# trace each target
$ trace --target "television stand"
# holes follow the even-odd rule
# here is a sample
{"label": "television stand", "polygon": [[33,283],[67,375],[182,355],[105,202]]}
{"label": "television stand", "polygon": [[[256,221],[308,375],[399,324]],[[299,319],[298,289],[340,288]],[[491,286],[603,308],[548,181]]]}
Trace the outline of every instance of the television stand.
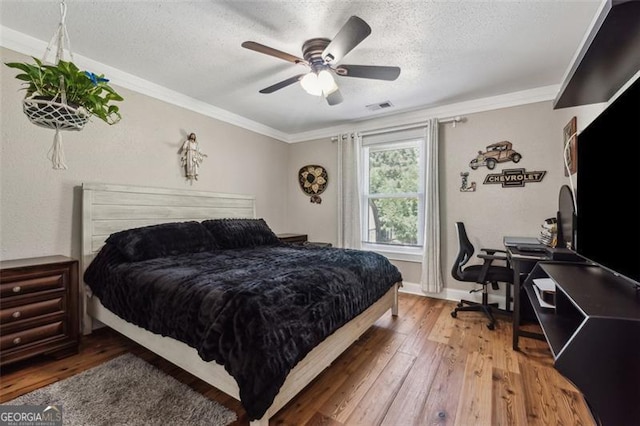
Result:
{"label": "television stand", "polygon": [[[524,288],[553,355],[555,368],[573,383],[582,392],[596,419],[602,426],[640,425],[640,296],[632,283],[596,265],[580,263],[550,262],[540,262],[534,268],[524,283]],[[533,288],[534,279],[549,278],[555,283],[555,308],[542,308]]]}

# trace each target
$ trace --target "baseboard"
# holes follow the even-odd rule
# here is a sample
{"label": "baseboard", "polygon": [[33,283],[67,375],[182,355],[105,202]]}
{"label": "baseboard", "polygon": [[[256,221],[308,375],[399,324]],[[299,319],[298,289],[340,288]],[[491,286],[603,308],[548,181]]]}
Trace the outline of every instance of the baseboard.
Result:
{"label": "baseboard", "polygon": [[[459,301],[463,299],[472,301],[481,302],[482,294],[481,292],[469,293],[468,290],[445,288],[439,293],[428,293],[423,291],[419,283],[403,282],[403,285],[398,292],[428,297],[454,301]],[[505,300],[504,289],[501,294],[495,293],[489,293],[489,303],[499,303],[500,308],[504,309],[505,305]]]}

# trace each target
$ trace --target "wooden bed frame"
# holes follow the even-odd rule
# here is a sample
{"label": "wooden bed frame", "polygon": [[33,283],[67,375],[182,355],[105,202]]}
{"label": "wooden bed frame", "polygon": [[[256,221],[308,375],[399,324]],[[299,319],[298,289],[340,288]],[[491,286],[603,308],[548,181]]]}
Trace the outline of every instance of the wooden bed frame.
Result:
{"label": "wooden bed frame", "polygon": [[[218,218],[255,218],[255,200],[253,196],[160,188],[85,183],[82,187],[82,243],[81,276],[111,233],[126,229],[161,223]],[[202,361],[195,349],[177,340],[155,334],[122,319],[105,308],[96,297],[92,296],[88,287],[83,286],[85,295],[83,330],[86,335],[92,331],[94,319],[110,327],[227,394],[239,400],[239,390],[235,380],[219,363]],[[397,316],[397,284],[380,299],[361,314],[339,329],[316,347],[292,369],[270,408],[262,418],[250,423],[254,425],[268,425],[269,418],[275,414],[327,367],[389,309]]]}

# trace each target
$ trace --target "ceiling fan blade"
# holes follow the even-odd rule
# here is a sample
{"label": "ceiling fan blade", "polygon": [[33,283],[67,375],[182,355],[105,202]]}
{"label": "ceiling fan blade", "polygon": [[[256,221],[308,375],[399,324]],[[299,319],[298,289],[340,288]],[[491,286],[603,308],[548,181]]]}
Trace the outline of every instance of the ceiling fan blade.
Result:
{"label": "ceiling fan blade", "polygon": [[398,78],[401,70],[399,67],[385,66],[348,65],[341,65],[335,69],[336,73],[341,76],[373,79],[393,81]]}
{"label": "ceiling fan blade", "polygon": [[300,74],[287,79],[266,88],[259,91],[260,93],[267,94],[271,93],[295,83],[301,79],[305,74]]}
{"label": "ceiling fan blade", "polygon": [[324,61],[328,63],[337,63],[356,46],[366,38],[371,32],[370,26],[363,20],[356,16],[351,16],[344,26],[340,30],[330,43],[326,47],[322,54]]}
{"label": "ceiling fan blade", "polygon": [[339,89],[336,89],[335,91],[326,96],[326,99],[329,105],[331,106],[339,104],[343,101],[343,97]]}
{"label": "ceiling fan blade", "polygon": [[287,61],[294,63],[306,63],[303,59],[279,50],[271,48],[267,46],[251,41],[247,41],[242,43],[242,47],[261,53],[268,55]]}

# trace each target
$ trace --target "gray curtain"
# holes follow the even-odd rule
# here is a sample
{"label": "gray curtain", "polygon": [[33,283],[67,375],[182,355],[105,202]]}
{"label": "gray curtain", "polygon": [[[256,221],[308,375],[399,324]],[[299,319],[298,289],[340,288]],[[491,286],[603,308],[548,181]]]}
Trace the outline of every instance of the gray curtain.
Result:
{"label": "gray curtain", "polygon": [[358,249],[361,248],[361,224],[360,217],[361,207],[360,158],[361,137],[356,133],[344,134],[338,136],[338,169],[339,174],[338,181],[338,191],[339,195],[338,206],[338,247]]}
{"label": "gray curtain", "polygon": [[442,291],[443,285],[441,263],[440,226],[440,219],[438,149],[438,119],[430,119],[427,130],[425,161],[425,216],[424,241],[424,253],[422,263],[421,286],[423,291],[427,293],[438,293]]}

